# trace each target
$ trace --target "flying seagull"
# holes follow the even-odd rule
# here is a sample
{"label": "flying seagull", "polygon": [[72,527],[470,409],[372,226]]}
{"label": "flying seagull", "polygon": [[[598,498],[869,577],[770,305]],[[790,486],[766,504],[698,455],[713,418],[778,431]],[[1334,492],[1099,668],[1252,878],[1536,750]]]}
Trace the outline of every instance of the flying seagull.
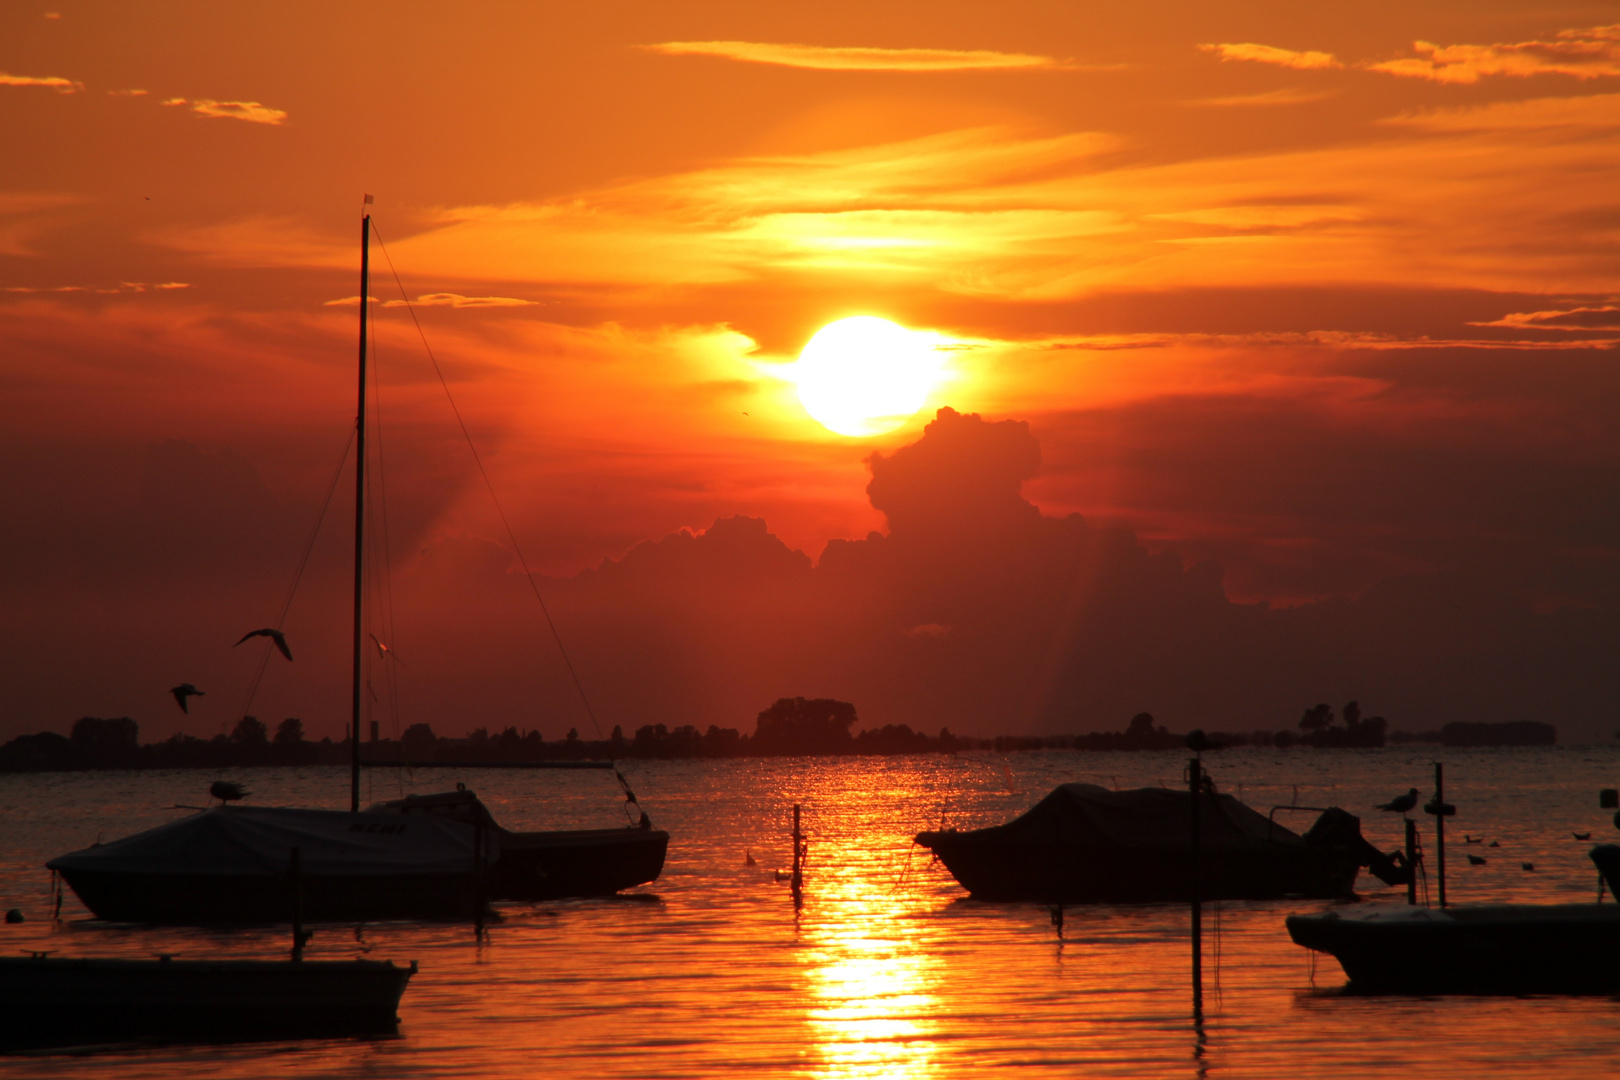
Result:
{"label": "flying seagull", "polygon": [[272,628],[266,628],[246,633],[236,644],[237,646],[256,636],[263,636],[270,637],[274,642],[276,646],[288,661],[293,660],[282,630]]}
{"label": "flying seagull", "polygon": [[170,692],[174,697],[183,713],[189,714],[187,700],[188,696],[204,696],[205,692],[198,689],[191,683],[183,683],[175,687],[171,688]]}
{"label": "flying seagull", "polygon": [[1379,804],[1375,808],[1386,811],[1405,813],[1409,812],[1415,807],[1418,797],[1418,789],[1412,787],[1406,795],[1399,796],[1383,804]]}

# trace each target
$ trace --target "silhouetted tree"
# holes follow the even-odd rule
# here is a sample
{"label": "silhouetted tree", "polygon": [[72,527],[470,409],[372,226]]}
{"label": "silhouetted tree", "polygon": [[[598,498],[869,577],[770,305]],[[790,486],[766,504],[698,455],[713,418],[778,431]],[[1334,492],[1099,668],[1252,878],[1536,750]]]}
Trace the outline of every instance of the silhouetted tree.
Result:
{"label": "silhouetted tree", "polygon": [[758,715],[756,731],[751,744],[755,752],[766,754],[834,754],[850,752],[854,741],[849,729],[857,722],[855,705],[831,699],[808,699],[797,697],[781,699]]}
{"label": "silhouetted tree", "polygon": [[283,747],[300,745],[304,740],[304,735],[301,719],[294,717],[290,717],[283,720],[278,726],[274,738],[275,744]]}
{"label": "silhouetted tree", "polygon": [[231,734],[231,741],[243,747],[262,747],[268,744],[268,731],[266,725],[255,717],[249,715],[243,717],[235,726]]}
{"label": "silhouetted tree", "polygon": [[416,723],[407,727],[401,737],[401,746],[408,757],[431,757],[436,750],[438,741],[430,725],[426,723]]}

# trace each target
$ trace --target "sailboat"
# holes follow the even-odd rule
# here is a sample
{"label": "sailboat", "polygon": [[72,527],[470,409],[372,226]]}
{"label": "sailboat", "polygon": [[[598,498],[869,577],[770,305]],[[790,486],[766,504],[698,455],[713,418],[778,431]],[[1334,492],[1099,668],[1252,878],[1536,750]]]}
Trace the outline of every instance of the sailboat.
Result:
{"label": "sailboat", "polygon": [[371,214],[362,214],[355,501],[349,811],[219,805],[130,837],[59,856],[47,863],[97,917],[108,920],[193,923],[283,921],[296,902],[309,921],[473,917],[492,899],[532,900],[609,894],[657,879],[663,868],[669,836],[642,813],[638,824],[616,829],[514,832],[501,828],[473,792],[464,790],[397,800],[360,810],[364,606],[365,440]]}

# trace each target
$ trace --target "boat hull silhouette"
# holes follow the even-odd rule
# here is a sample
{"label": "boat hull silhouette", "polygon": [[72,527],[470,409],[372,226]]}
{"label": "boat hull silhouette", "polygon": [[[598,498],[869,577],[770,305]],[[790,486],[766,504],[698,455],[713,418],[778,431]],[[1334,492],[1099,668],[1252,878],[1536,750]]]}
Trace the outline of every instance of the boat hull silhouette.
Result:
{"label": "boat hull silhouette", "polygon": [[[1115,792],[1083,783],[1062,785],[1019,819],[986,829],[929,831],[916,835],[916,842],[931,849],[961,885],[979,900],[1052,903],[1145,902],[1191,899],[1195,888],[1190,793],[1159,788]],[[1205,795],[1200,802],[1200,839],[1196,889],[1202,899],[1267,899],[1291,896],[1328,898],[1350,896],[1363,856],[1358,827],[1350,843],[1312,844],[1226,795]]]}
{"label": "boat hull silhouette", "polygon": [[1347,976],[1352,992],[1429,994],[1442,993],[1608,993],[1620,990],[1620,905],[1577,904],[1555,905],[1457,905],[1446,909],[1381,905],[1366,910],[1290,916],[1285,920],[1290,937],[1299,945],[1334,956]]}
{"label": "boat hull silhouette", "polygon": [[521,833],[502,831],[499,838],[501,854],[494,867],[489,888],[491,899],[529,901],[610,895],[655,880],[662,872],[670,835],[662,830],[623,828],[617,829]]}
{"label": "boat hull silhouette", "polygon": [[[1620,904],[1505,904],[1452,906],[1442,909],[1413,906],[1376,905],[1286,918],[1287,930],[1296,944],[1334,956],[1349,979],[1348,988],[1355,992],[1433,994],[1613,993],[1620,990]],[[1620,883],[1620,845],[1599,845],[1588,852],[1611,891]]]}
{"label": "boat hull silhouette", "polygon": [[397,1030],[399,1001],[417,965],[402,968],[384,960],[307,961],[63,958],[39,956],[0,959],[0,1047],[9,1050],[150,1038],[207,1041],[388,1034]]}

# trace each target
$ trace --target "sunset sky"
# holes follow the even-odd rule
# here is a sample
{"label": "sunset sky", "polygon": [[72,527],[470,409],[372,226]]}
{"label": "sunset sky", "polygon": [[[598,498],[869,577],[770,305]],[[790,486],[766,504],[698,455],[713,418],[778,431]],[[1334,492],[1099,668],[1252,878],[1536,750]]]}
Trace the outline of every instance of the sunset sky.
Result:
{"label": "sunset sky", "polygon": [[[1315,701],[1352,699],[1409,731],[1463,718],[1548,720],[1572,742],[1620,729],[1620,378],[1620,4],[1610,3],[618,3],[51,3],[0,8],[0,650],[0,736],[69,726],[79,715],[135,716],[145,738],[214,733],[239,716],[260,652],[235,638],[275,621],[353,422],[361,195],[375,196],[374,313],[389,568],[397,670],[374,673],[383,726],[586,728],[402,297],[410,301],[607,727],[666,721],[743,728],[779,695],[852,699],[866,721],[992,734],[1118,728],[1143,708],[1174,728],[1284,729]],[[923,409],[886,435],[837,435],[806,414],[792,365],[818,328],[859,314],[922,331],[940,365]],[[338,499],[285,622],[295,664],[273,657],[252,711],[338,737],[347,714],[346,503]],[[182,716],[166,691],[185,680],[209,691]]]}

